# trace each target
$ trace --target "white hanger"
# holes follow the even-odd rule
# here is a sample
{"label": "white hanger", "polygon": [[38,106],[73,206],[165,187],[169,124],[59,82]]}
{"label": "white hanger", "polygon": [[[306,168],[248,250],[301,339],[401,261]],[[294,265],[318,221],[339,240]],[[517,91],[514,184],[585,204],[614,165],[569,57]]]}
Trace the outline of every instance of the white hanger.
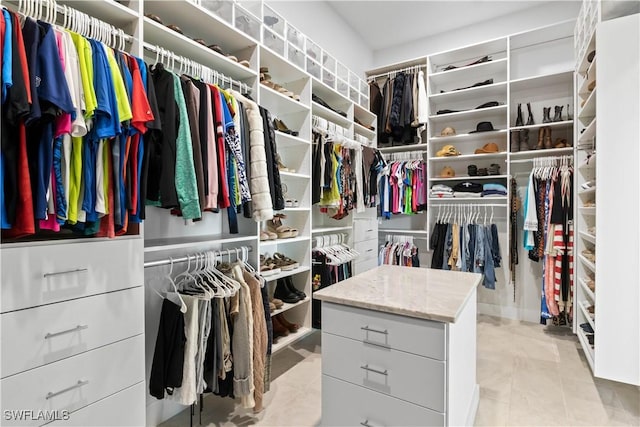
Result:
{"label": "white hanger", "polygon": [[[185,314],[187,310],[187,306],[179,292],[175,283],[171,276],[173,269],[173,260],[170,256],[170,270],[168,274],[164,276],[171,284],[174,292],[172,293],[167,292],[166,298],[180,306],[180,311]],[[153,287],[153,291],[157,294],[163,299],[166,297],[163,295],[154,288]]]}

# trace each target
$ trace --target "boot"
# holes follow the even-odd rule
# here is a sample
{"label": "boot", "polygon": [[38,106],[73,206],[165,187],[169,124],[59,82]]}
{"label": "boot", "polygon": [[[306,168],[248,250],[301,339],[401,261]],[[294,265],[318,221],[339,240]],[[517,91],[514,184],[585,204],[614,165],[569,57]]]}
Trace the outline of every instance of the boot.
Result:
{"label": "boot", "polygon": [[551,107],[543,107],[543,123],[547,123],[551,122],[550,113],[550,111]]}
{"label": "boot", "polygon": [[281,325],[288,329],[289,332],[294,333],[298,331],[300,327],[300,325],[299,324],[295,324],[288,321],[284,318],[283,314],[279,314],[275,316],[274,316]]}
{"label": "boot", "polygon": [[303,292],[297,289],[293,283],[293,280],[291,276],[289,276],[283,279],[285,283],[286,288],[292,293],[296,295],[302,300],[306,298],[306,294]]}
{"label": "boot", "polygon": [[523,126],[524,123],[523,122],[522,111],[521,104],[518,104],[517,109],[517,116],[515,125],[516,127]]}
{"label": "boot", "polygon": [[554,109],[554,115],[553,122],[563,121],[562,120],[562,114],[563,106],[555,106]]}
{"label": "boot", "polygon": [[520,151],[526,151],[530,150],[529,143],[529,129],[523,129],[520,133]]}
{"label": "boot", "polygon": [[535,148],[537,150],[544,149],[544,139],[545,127],[542,127],[538,129],[538,140],[537,144]]}
{"label": "boot", "polygon": [[528,119],[526,124],[527,126],[535,124],[530,103],[527,103],[528,113]]}
{"label": "boot", "polygon": [[288,336],[290,333],[289,329],[286,328],[280,321],[277,315],[272,318],[273,335],[274,337],[281,336]]}
{"label": "boot", "polygon": [[[544,128],[544,149],[548,149],[552,148],[551,129],[552,128],[548,126]],[[548,110],[550,114],[550,106]]]}
{"label": "boot", "polygon": [[291,292],[287,286],[284,279],[278,279],[276,287],[274,294],[274,298],[277,298],[281,300],[286,303],[295,304],[302,299],[296,294]]}
{"label": "boot", "polygon": [[511,135],[511,139],[510,150],[513,153],[520,151],[521,140],[520,135],[520,131],[512,131]]}
{"label": "boot", "polygon": [[572,120],[573,118],[570,113],[570,104],[567,104],[567,120]]}

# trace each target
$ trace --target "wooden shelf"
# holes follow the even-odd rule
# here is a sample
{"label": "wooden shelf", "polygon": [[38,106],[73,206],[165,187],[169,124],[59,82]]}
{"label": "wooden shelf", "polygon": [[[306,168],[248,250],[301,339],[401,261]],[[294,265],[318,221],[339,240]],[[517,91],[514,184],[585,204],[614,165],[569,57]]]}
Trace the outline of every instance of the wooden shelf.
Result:
{"label": "wooden shelf", "polygon": [[564,155],[569,155],[573,154],[573,147],[567,147],[565,148],[533,150],[523,151],[512,153],[510,153],[510,157],[512,160],[529,159],[537,157],[553,156]]}
{"label": "wooden shelf", "polygon": [[486,159],[506,159],[507,155],[507,151],[503,152],[483,154],[465,154],[457,156],[439,157],[430,157],[429,160],[436,162],[448,162],[471,161],[480,161]]}
{"label": "wooden shelf", "polygon": [[592,262],[587,259],[581,254],[579,254],[578,257],[583,264],[587,267],[593,272],[595,273],[596,271],[596,265]]}
{"label": "wooden shelf", "polygon": [[502,70],[506,75],[507,61],[506,57],[466,67],[458,68],[451,70],[427,74],[432,86],[439,86],[451,84],[454,84],[459,81],[467,74],[483,74],[499,74]]}
{"label": "wooden shelf", "polygon": [[592,121],[596,114],[596,98],[597,88],[594,89],[589,96],[586,101],[583,107],[582,107],[578,116],[580,120],[583,124],[588,124]]}
{"label": "wooden shelf", "polygon": [[309,106],[305,105],[301,101],[297,101],[263,84],[260,84],[260,102],[271,111],[276,112],[280,115],[284,115],[310,111],[309,110]]}
{"label": "wooden shelf", "polygon": [[258,235],[224,234],[221,235],[189,236],[169,238],[146,239],[144,243],[144,252],[147,253],[172,250],[191,248],[206,245],[216,245],[230,243],[254,241],[258,239]]}
{"label": "wooden shelf", "polygon": [[578,140],[578,144],[582,144],[586,142],[591,141],[595,138],[596,134],[596,118],[594,117],[592,121],[588,123],[588,124],[583,132],[579,135]]}
{"label": "wooden shelf", "polygon": [[344,128],[349,128],[352,122],[348,117],[345,117],[328,108],[327,108],[320,104],[312,100],[312,110],[313,114],[319,116],[336,124]]}
{"label": "wooden shelf", "polygon": [[577,302],[579,307],[588,322],[595,332],[595,319],[594,321],[595,315],[593,319],[590,312],[589,313],[586,307],[585,302],[585,301]]}
{"label": "wooden shelf", "polygon": [[454,120],[469,120],[485,118],[489,116],[495,116],[506,113],[507,105],[497,105],[499,106],[479,109],[474,109],[452,113],[430,116],[429,119],[434,123],[450,122]]}
{"label": "wooden shelf", "polygon": [[578,326],[577,330],[577,334],[580,341],[587,360],[590,366],[592,371],[594,371],[594,350],[589,343],[585,332]]}
{"label": "wooden shelf", "polygon": [[549,74],[543,74],[535,76],[517,79],[510,81],[510,87],[511,93],[526,90],[528,91],[532,89],[542,89],[562,84],[572,85],[573,79],[573,69]]}
{"label": "wooden shelf", "polygon": [[290,177],[295,178],[310,179],[311,177],[309,175],[291,172],[281,171],[279,173],[281,177]]}
{"label": "wooden shelf", "polygon": [[582,238],[589,242],[593,244],[596,244],[596,236],[583,231],[580,231],[579,234]]}
{"label": "wooden shelf", "polygon": [[486,176],[461,176],[441,178],[442,177],[436,177],[430,178],[430,181],[436,181],[440,182],[445,181],[480,181],[500,179],[506,179],[510,177],[507,175],[488,175]]}
{"label": "wooden shelf", "polygon": [[274,310],[270,313],[271,317],[281,314],[289,310],[299,306],[301,305],[308,304],[311,300],[312,299],[308,296],[303,300],[293,304],[287,303],[283,303],[283,306],[279,309]]}
{"label": "wooden shelf", "polygon": [[492,139],[498,137],[506,137],[508,134],[506,129],[485,132],[469,133],[459,134],[451,136],[436,136],[430,137],[429,141],[432,143],[456,143],[466,141],[473,141],[483,139]]}
{"label": "wooden shelf", "polygon": [[491,99],[504,95],[506,98],[507,92],[507,81],[464,89],[434,94],[429,96],[429,101],[433,103],[444,103],[455,102],[463,100],[484,98]]}
{"label": "wooden shelf", "polygon": [[287,277],[295,275],[301,273],[309,271],[311,268],[308,266],[301,266],[297,268],[292,270],[284,271],[284,270],[279,273],[272,275],[264,277],[266,281],[269,282],[277,281],[278,279]]}
{"label": "wooden shelf", "polygon": [[354,131],[355,133],[363,136],[371,140],[372,140],[376,137],[376,132],[365,127],[359,124],[354,122]]}
{"label": "wooden shelf", "polygon": [[379,147],[378,150],[383,153],[401,152],[410,151],[420,151],[426,153],[428,150],[427,144],[414,144],[410,145],[393,146],[387,147]]}
{"label": "wooden shelf", "polygon": [[587,286],[587,282],[584,278],[580,277],[578,280],[582,288],[582,289],[585,293],[591,300],[591,301],[595,303],[595,295],[593,291]]}
{"label": "wooden shelf", "polygon": [[351,231],[353,228],[352,224],[347,226],[325,227],[312,228],[312,234],[329,233],[334,232],[347,231]]}
{"label": "wooden shelf", "polygon": [[300,236],[298,237],[288,238],[268,240],[264,240],[260,241],[260,245],[261,249],[266,248],[270,246],[274,246],[278,245],[295,243],[300,242],[309,241],[311,237],[307,236]]}
{"label": "wooden shelf", "polygon": [[297,145],[310,145],[311,143],[310,141],[302,138],[298,136],[293,136],[289,134],[282,132],[276,130],[275,133],[278,145],[288,146]]}
{"label": "wooden shelf", "polygon": [[519,126],[515,126],[510,128],[511,131],[515,131],[527,129],[531,130],[538,129],[544,127],[549,127],[553,128],[557,127],[562,128],[572,128],[574,121],[572,120],[567,120],[563,121],[546,123],[540,123],[532,125]]}

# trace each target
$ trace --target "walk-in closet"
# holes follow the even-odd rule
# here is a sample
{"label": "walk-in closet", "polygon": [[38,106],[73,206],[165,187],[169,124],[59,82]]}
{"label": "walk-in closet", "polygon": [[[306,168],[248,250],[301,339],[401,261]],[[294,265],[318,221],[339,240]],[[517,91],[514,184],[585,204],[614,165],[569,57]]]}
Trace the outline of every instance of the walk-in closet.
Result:
{"label": "walk-in closet", "polygon": [[0,132],[0,426],[279,426],[575,426],[640,425],[640,176],[640,4],[637,0],[497,1],[65,0],[0,0],[1,127]]}

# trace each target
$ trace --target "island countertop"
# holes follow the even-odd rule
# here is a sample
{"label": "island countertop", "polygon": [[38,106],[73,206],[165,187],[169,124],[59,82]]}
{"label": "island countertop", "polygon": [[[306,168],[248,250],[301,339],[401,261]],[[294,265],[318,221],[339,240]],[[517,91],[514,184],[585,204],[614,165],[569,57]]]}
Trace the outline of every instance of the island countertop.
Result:
{"label": "island countertop", "polygon": [[483,279],[480,274],[410,267],[383,265],[313,293],[313,298],[323,301],[412,317],[450,323],[454,323],[475,289]]}

